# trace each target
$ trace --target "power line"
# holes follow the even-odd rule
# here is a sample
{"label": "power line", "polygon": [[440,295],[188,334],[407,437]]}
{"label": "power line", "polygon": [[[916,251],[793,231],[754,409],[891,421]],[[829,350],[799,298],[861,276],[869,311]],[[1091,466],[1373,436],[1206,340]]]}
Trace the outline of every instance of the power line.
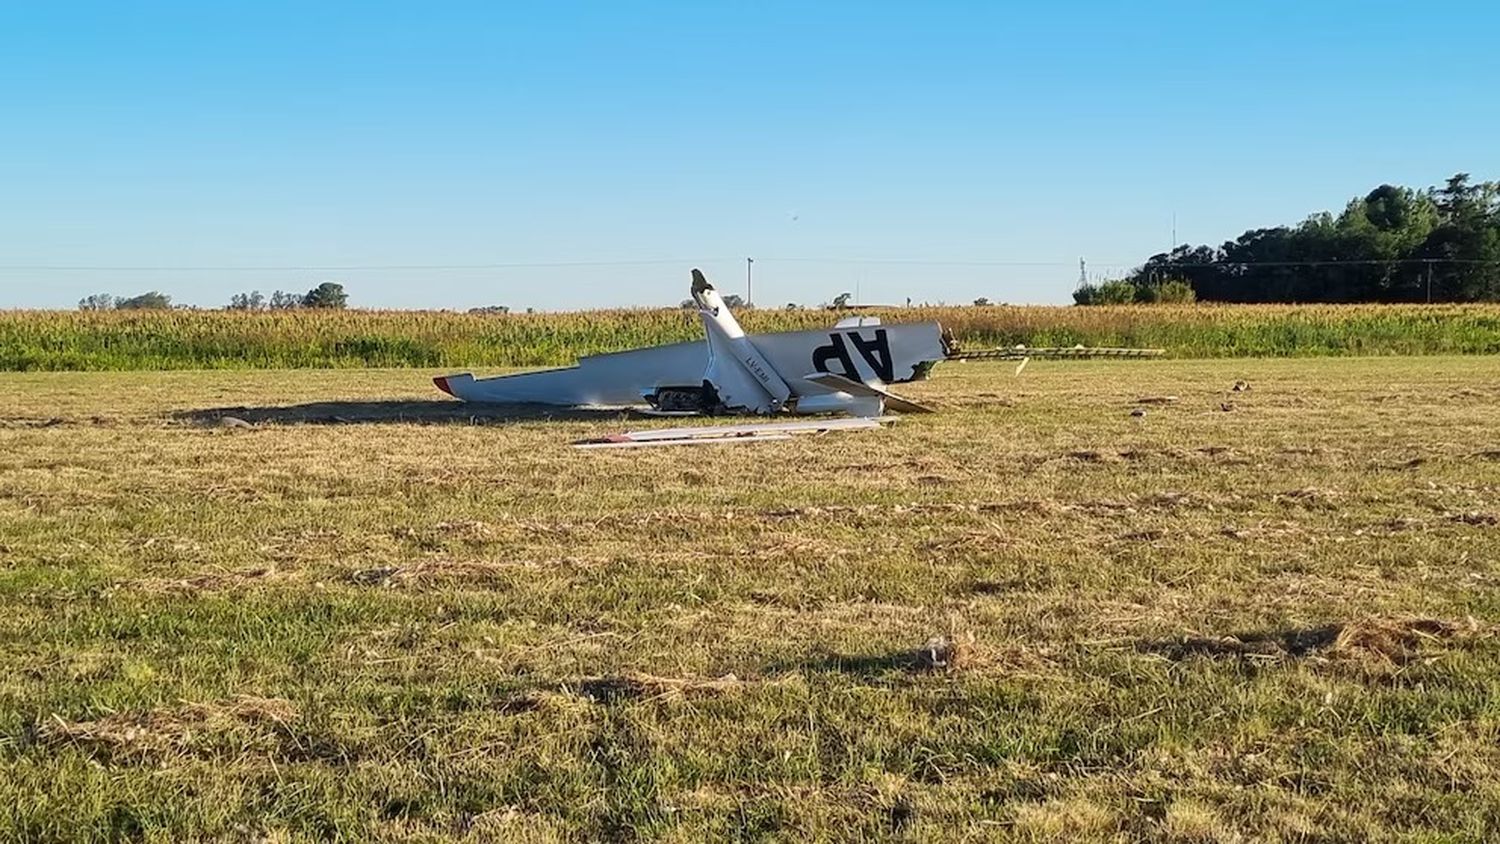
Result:
{"label": "power line", "polygon": [[[451,271],[550,268],[673,265],[678,266],[724,262],[737,259],[700,258],[674,259],[542,262],[503,262],[464,264],[251,265],[66,265],[62,264],[0,265],[0,271],[69,272],[75,271],[156,272],[346,272],[369,271]],[[876,264],[934,266],[994,266],[1037,267],[1064,266],[1069,262],[1045,261],[930,260],[921,259],[772,257],[766,258],[756,257],[754,262],[811,263],[853,265]]]}
{"label": "power line", "polygon": [[603,261],[484,263],[480,264],[419,264],[301,265],[249,265],[193,266],[171,265],[148,266],[142,265],[120,266],[94,265],[0,265],[0,271],[65,271],[218,272],[342,272],[369,271],[451,271],[505,269],[677,265],[717,262],[718,259],[700,259],[668,259]]}
{"label": "power line", "polygon": [[[355,272],[378,271],[460,271],[633,266],[680,266],[726,262],[739,259],[669,259],[548,262],[505,262],[465,264],[362,264],[340,265],[64,265],[60,264],[0,265],[0,271],[27,272]],[[1298,267],[1416,265],[1500,265],[1500,259],[1404,258],[1331,260],[1174,262],[1155,265],[1161,269],[1227,267]],[[756,257],[754,262],[862,265],[983,267],[1005,267],[1028,268],[1073,266],[1072,261],[931,260],[925,259],[865,258]],[[1149,262],[1107,261],[1095,265],[1110,267],[1147,267]]]}
{"label": "power line", "polygon": [[850,265],[867,264],[890,265],[947,266],[991,266],[1014,267],[1042,267],[1071,266],[1071,261],[1025,261],[1003,260],[940,260],[891,258],[821,258],[799,257],[757,257],[757,262],[802,263],[842,264]]}

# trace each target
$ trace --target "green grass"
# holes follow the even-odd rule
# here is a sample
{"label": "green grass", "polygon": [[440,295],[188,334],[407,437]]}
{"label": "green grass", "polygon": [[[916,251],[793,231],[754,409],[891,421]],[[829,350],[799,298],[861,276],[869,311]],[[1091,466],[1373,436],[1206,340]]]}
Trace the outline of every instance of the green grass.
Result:
{"label": "green grass", "polygon": [[[493,316],[435,312],[281,312],[248,313],[216,311],[120,312],[0,312],[0,371],[416,367],[501,367],[563,365],[583,355],[702,338],[696,315],[674,309]],[[891,309],[887,320],[938,320],[969,347],[1078,345],[1160,347],[1179,358],[1411,354],[1490,354],[1500,352],[1500,305],[1192,306],[1163,305],[1120,307],[942,307]],[[840,315],[831,312],[758,310],[739,315],[751,332],[827,327]]]}
{"label": "green grass", "polygon": [[[0,840],[702,840],[706,839],[1487,840],[1500,823],[1499,444],[1500,359],[1481,357],[1286,360],[1033,363],[1019,379],[1007,365],[948,365],[910,391],[946,409],[874,432],[778,443],[604,454],[571,450],[569,440],[646,423],[599,416],[507,422],[434,401],[424,371],[8,374],[0,377]],[[925,668],[916,652],[937,635],[964,644],[956,665]],[[226,407],[256,424],[248,430],[205,425]],[[1179,396],[1131,417],[1140,396]]]}

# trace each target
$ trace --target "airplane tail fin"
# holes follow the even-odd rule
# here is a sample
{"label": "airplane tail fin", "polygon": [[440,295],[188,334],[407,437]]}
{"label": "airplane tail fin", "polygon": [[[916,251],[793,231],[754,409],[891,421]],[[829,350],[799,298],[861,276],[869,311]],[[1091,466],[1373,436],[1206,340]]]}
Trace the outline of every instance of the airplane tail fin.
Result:
{"label": "airplane tail fin", "polygon": [[765,413],[780,410],[791,397],[790,387],[749,339],[722,298],[699,269],[692,269],[692,294],[705,328],[710,355],[706,377],[717,389],[726,406]]}

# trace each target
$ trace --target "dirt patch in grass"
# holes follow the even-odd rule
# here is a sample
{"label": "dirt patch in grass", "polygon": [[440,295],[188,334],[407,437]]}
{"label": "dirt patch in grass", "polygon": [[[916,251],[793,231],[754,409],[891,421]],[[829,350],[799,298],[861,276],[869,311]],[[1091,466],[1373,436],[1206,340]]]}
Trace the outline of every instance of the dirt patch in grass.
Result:
{"label": "dirt patch in grass", "polygon": [[1276,496],[1277,500],[1286,503],[1292,503],[1307,506],[1328,506],[1340,497],[1337,491],[1319,487],[1304,487],[1298,489],[1286,491]]}
{"label": "dirt patch in grass", "polygon": [[1069,452],[1066,456],[1077,461],[1093,463],[1120,463],[1125,459],[1117,451],[1097,450],[1080,450]]}

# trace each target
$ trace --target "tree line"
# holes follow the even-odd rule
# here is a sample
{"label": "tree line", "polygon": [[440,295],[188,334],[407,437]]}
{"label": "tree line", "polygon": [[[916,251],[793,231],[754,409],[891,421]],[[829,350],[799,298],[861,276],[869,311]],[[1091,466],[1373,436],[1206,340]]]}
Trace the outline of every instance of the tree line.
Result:
{"label": "tree line", "polygon": [[1217,247],[1184,245],[1153,256],[1124,279],[1080,286],[1073,296],[1078,304],[1120,304],[1132,302],[1209,300],[1227,302],[1454,302],[1500,301],[1500,181],[1473,182],[1468,173],[1457,173],[1442,186],[1421,190],[1386,184],[1348,202],[1340,214],[1316,213],[1296,225],[1253,229]]}
{"label": "tree line", "polygon": [[[342,285],[335,282],[324,282],[302,294],[289,293],[279,290],[273,292],[269,298],[257,290],[233,295],[226,309],[252,311],[306,308],[341,309],[347,308],[348,297]],[[130,297],[116,297],[107,293],[94,294],[81,299],[78,304],[80,310],[94,311],[109,310],[161,310],[174,308],[170,296],[156,290]]]}

